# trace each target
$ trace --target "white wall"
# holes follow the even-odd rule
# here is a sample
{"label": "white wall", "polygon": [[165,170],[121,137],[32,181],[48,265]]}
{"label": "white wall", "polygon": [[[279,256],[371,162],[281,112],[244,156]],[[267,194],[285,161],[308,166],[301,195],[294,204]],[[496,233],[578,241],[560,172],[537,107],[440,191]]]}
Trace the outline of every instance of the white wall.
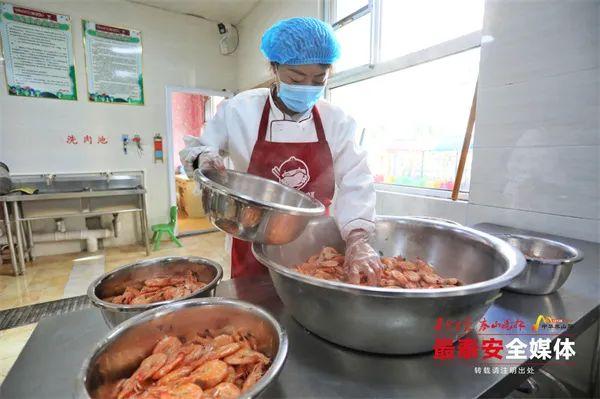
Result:
{"label": "white wall", "polygon": [[[0,155],[14,173],[38,173],[127,170],[142,170],[146,172],[150,224],[166,221],[168,213],[167,164],[153,163],[152,140],[154,133],[165,135],[165,86],[172,85],[232,90],[235,86],[235,58],[220,55],[218,45],[219,36],[215,25],[199,19],[118,0],[107,1],[45,0],[19,0],[17,4],[70,15],[72,20],[75,61],[79,101],[50,100],[7,96],[4,77],[0,75],[0,128],[1,142]],[[138,106],[88,103],[81,26],[82,17],[112,25],[134,28],[142,31],[145,106]],[[64,143],[67,133],[75,133],[81,142],[84,134],[105,135],[110,140],[110,145],[70,146]],[[141,134],[145,152],[141,158],[132,150],[128,156],[122,153],[120,141],[121,134]]]}
{"label": "white wall", "polygon": [[589,1],[574,2],[550,1],[538,2],[487,0],[485,11],[479,82],[477,117],[474,138],[474,151],[469,202],[457,202],[379,192],[378,214],[417,214],[445,217],[467,224],[490,222],[600,242],[599,220],[600,214],[599,178],[600,132],[598,115],[599,103],[599,77],[598,28],[600,3]]}
{"label": "white wall", "polygon": [[260,51],[259,47],[263,32],[280,19],[305,16],[310,17],[320,17],[322,13],[322,2],[318,0],[260,0],[254,8],[239,24],[240,42],[236,55],[237,63],[237,88],[241,91],[257,86],[271,78],[268,63]]}
{"label": "white wall", "polygon": [[469,223],[487,221],[596,241],[600,240],[599,154],[600,136],[598,113],[599,107],[599,16],[600,4],[596,1],[567,2],[559,1],[532,2],[491,0],[486,3],[486,9],[483,34],[489,38],[482,46],[476,134],[474,138],[474,153],[471,182],[470,202],[467,217]]}

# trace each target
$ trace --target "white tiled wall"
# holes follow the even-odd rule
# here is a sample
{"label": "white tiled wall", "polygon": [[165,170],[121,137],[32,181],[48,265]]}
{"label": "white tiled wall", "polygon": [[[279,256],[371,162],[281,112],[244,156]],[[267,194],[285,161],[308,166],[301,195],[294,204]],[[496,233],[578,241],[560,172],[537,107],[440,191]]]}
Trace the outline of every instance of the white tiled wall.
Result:
{"label": "white tiled wall", "polygon": [[600,242],[600,163],[600,107],[599,30],[600,2],[591,0],[571,1],[521,1],[487,0],[484,21],[476,121],[470,195],[468,204],[379,192],[378,213],[410,215],[415,212],[448,218],[468,223],[489,222]]}
{"label": "white tiled wall", "polygon": [[433,198],[414,195],[401,195],[394,192],[378,191],[376,205],[377,213],[381,215],[423,216],[427,216],[438,217],[452,220],[462,224],[466,224],[467,208],[467,203],[462,201],[460,202],[454,202],[448,199]]}

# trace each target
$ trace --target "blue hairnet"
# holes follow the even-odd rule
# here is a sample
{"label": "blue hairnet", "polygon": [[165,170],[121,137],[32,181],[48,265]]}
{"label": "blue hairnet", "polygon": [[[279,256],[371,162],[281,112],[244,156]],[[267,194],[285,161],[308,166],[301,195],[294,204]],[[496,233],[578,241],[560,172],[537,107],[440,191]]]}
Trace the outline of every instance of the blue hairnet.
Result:
{"label": "blue hairnet", "polygon": [[291,65],[316,64],[332,64],[340,57],[340,46],[330,25],[316,18],[308,17],[299,17],[281,20],[268,29],[263,35],[260,48],[265,57],[272,62]]}

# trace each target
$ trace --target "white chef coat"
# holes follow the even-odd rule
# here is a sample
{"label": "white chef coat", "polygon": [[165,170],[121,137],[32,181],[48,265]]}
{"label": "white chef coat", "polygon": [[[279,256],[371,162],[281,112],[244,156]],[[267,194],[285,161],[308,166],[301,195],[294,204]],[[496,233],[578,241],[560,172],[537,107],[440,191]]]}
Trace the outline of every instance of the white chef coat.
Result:
{"label": "white chef coat", "polygon": [[[189,176],[193,171],[192,162],[203,152],[219,152],[230,159],[235,170],[247,172],[252,152],[257,139],[259,124],[265,102],[268,97],[271,104],[266,140],[274,142],[318,142],[315,125],[310,111],[302,115],[297,115],[293,118],[279,110],[274,103],[269,89],[261,88],[246,91],[220,103],[215,117],[207,122],[200,137],[188,136],[184,138],[187,147],[180,152],[181,160]],[[367,164],[366,153],[358,148],[355,142],[356,122],[339,108],[324,100],[319,100],[316,106],[321,117],[325,135],[332,154],[336,187],[333,214],[344,239],[353,229],[364,229],[370,232],[374,231],[375,203],[374,181]]]}

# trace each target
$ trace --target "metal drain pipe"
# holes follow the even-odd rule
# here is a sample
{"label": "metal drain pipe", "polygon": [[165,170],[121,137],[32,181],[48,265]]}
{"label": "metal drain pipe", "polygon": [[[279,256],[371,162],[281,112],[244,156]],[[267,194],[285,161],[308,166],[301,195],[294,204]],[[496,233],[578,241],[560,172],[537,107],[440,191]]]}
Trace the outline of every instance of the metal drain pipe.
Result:
{"label": "metal drain pipe", "polygon": [[[32,235],[34,243],[41,243],[67,241],[80,240],[86,240],[86,246],[87,252],[94,252],[98,251],[98,240],[103,239],[117,237],[121,230],[121,222],[116,213],[112,222],[113,226],[113,229],[100,229],[82,230],[64,231],[64,223],[61,219],[57,221],[57,231],[49,233],[35,233]],[[5,235],[0,235],[0,245],[7,244],[7,239]]]}

